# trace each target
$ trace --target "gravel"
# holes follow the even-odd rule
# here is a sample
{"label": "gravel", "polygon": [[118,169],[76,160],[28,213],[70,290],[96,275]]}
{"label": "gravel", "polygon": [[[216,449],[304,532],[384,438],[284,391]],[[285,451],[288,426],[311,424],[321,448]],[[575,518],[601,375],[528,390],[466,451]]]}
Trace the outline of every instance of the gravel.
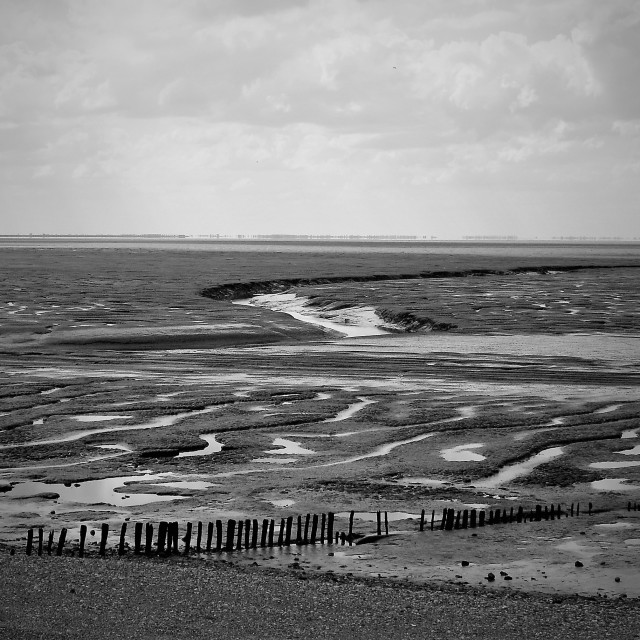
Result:
{"label": "gravel", "polygon": [[626,598],[614,599],[488,591],[453,585],[438,587],[348,576],[306,575],[302,572],[236,566],[223,561],[205,563],[199,560],[179,558],[164,559],[48,557],[10,556],[6,551],[0,554],[0,637],[7,640],[62,639],[101,640],[119,638],[189,640],[220,638],[368,638],[493,638],[507,634],[527,638],[625,639],[640,638],[640,601]]}

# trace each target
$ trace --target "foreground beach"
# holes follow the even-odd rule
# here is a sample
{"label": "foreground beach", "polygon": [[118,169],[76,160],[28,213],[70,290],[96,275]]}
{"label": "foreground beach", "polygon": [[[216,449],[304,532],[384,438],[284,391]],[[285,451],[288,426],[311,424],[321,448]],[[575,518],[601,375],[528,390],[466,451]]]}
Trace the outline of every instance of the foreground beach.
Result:
{"label": "foreground beach", "polygon": [[65,640],[127,638],[150,639],[343,638],[361,639],[408,638],[491,638],[514,635],[526,639],[562,637],[583,640],[609,638],[632,640],[640,631],[640,605],[635,600],[588,598],[483,591],[466,587],[422,587],[397,581],[309,575],[305,572],[242,568],[218,561],[213,565],[196,560],[146,561],[115,559],[41,558],[36,562],[22,555],[9,556],[6,552],[0,555],[0,636],[12,640],[61,639]]}

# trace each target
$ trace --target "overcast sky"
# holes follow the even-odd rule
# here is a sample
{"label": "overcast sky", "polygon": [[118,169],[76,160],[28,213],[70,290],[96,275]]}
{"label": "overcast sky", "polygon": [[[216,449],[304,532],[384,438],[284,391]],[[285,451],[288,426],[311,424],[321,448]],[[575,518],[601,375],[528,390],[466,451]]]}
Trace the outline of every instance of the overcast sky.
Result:
{"label": "overcast sky", "polygon": [[0,0],[0,233],[137,233],[240,234],[245,233],[412,234],[452,238],[471,235],[640,237],[640,1],[629,0]]}

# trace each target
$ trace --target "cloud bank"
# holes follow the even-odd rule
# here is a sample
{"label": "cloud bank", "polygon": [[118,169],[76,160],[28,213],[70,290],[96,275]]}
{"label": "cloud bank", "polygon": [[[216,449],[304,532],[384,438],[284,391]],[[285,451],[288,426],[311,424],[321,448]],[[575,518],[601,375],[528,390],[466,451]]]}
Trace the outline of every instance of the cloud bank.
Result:
{"label": "cloud bank", "polygon": [[244,233],[412,234],[453,238],[467,235],[572,236],[640,236],[640,5],[634,0],[538,0],[534,3],[509,0],[305,0],[65,0],[6,0],[0,7],[0,233]]}

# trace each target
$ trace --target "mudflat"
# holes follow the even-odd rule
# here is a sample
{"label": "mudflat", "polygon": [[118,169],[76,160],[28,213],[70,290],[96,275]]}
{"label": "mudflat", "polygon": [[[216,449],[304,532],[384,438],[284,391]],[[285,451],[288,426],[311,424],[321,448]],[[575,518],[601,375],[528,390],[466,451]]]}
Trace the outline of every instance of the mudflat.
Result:
{"label": "mudflat", "polygon": [[[419,611],[422,597],[435,607],[428,629],[423,618],[402,629],[400,637],[428,637],[446,622],[435,608],[477,606],[549,607],[549,597],[577,607],[561,628],[585,637],[587,624],[566,622],[633,607],[640,592],[637,552],[640,541],[640,410],[638,245],[476,245],[319,243],[123,243],[67,241],[1,247],[0,536],[6,593],[19,593],[47,572],[63,582],[98,570],[106,583],[154,580],[198,583],[224,572],[226,589],[244,580],[273,585],[235,596],[244,606],[274,587],[294,590],[327,589],[316,611],[331,611],[331,598],[341,603],[333,618],[336,637],[359,633],[338,593],[367,592],[366,604],[387,601],[393,629],[404,606],[387,594],[402,593]],[[283,518],[334,512],[336,532],[352,531],[351,544],[310,544],[198,554],[197,559],[142,558],[130,562],[134,522],[179,521],[182,537],[187,523],[274,519],[277,528]],[[80,525],[87,526],[86,558],[24,556],[27,530],[67,531],[66,553],[78,553]],[[443,510],[509,514],[522,506],[528,521],[440,530]],[[343,337],[340,327],[368,327],[379,319],[380,334]],[[389,535],[358,544],[377,532],[376,512],[387,512]],[[615,621],[620,638],[638,631],[636,617]],[[97,557],[101,523],[111,526],[104,560]],[[371,616],[378,638],[386,635],[382,603]],[[127,521],[126,556],[117,558],[118,530]],[[268,301],[286,291],[294,316]],[[537,505],[562,516],[530,521]],[[254,293],[263,295],[261,305],[232,303]],[[461,621],[457,638],[476,633],[474,624]],[[232,629],[247,638],[239,607]],[[281,598],[277,616],[296,615]],[[292,618],[282,637],[297,637]],[[58,601],[63,610],[81,590]],[[230,592],[211,591],[211,598],[232,598]],[[18,632],[17,608],[7,618]],[[42,598],[43,619],[54,614]],[[170,635],[158,625],[146,633]],[[525,607],[522,619],[538,619]],[[94,594],[87,580],[81,592]],[[121,607],[122,620],[133,620]]]}

